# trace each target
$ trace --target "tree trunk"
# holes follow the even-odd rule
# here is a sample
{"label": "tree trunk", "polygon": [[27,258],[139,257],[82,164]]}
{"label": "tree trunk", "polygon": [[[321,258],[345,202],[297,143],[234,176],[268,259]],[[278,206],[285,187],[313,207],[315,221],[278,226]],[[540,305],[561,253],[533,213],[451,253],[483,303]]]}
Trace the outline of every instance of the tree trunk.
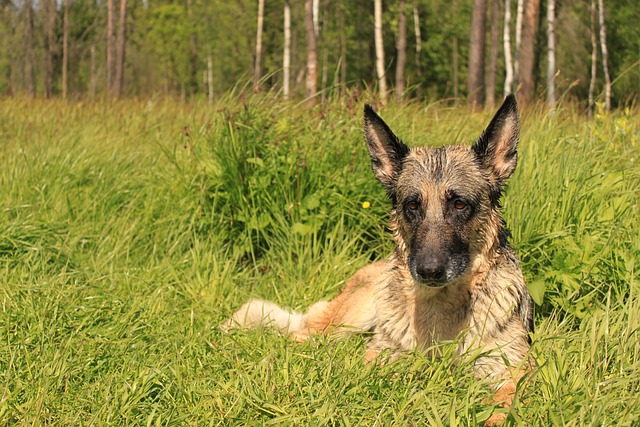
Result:
{"label": "tree trunk", "polygon": [[109,96],[113,96],[115,79],[115,28],[114,24],[115,18],[115,0],[108,0],[107,3],[107,68],[107,92]]}
{"label": "tree trunk", "polygon": [[380,100],[382,104],[386,104],[387,90],[385,70],[383,36],[382,19],[382,0],[374,0],[374,17],[375,21],[374,25],[375,33],[375,42],[376,64]]}
{"label": "tree trunk", "polygon": [[591,75],[588,96],[588,116],[592,118],[594,107],[594,93],[596,80],[597,66],[597,46],[596,23],[596,16],[597,12],[596,7],[596,0],[591,0],[591,27],[590,27],[592,51],[591,56]]}
{"label": "tree trunk", "polygon": [[518,80],[520,85],[520,94],[519,99],[523,106],[532,103],[535,89],[534,85],[533,74],[535,62],[535,46],[538,12],[540,0],[528,0],[526,6],[522,35],[522,42],[520,50],[519,61],[520,72]]}
{"label": "tree trunk", "polygon": [[[326,92],[328,77],[328,52],[326,40],[322,39],[322,67],[321,90],[321,101],[324,106],[326,98]],[[323,12],[322,31],[324,34],[328,21],[328,8],[325,0],[323,7]],[[319,28],[317,34],[320,34],[320,28]]]}
{"label": "tree trunk", "polygon": [[290,94],[290,80],[291,58],[291,12],[289,0],[284,0],[284,41],[283,64],[283,95],[284,99],[288,99]]}
{"label": "tree trunk", "polygon": [[341,8],[339,14],[340,41],[340,80],[341,92],[343,95],[346,91],[347,67],[347,46],[346,27],[344,13],[344,9]]}
{"label": "tree trunk", "polygon": [[453,70],[453,95],[456,100],[459,96],[459,63],[458,56],[459,49],[457,36],[453,36],[453,56],[452,60]]}
{"label": "tree trunk", "polygon": [[264,0],[258,0],[257,32],[256,33],[256,48],[254,68],[253,79],[254,91],[258,92],[260,88],[261,72],[262,50],[262,36],[263,32],[264,10]]}
{"label": "tree trunk", "polygon": [[306,32],[307,52],[306,75],[306,90],[305,94],[310,104],[315,103],[315,96],[317,93],[317,51],[316,40],[313,17],[313,0],[305,0],[305,22]]}
{"label": "tree trunk", "polygon": [[496,83],[497,75],[497,66],[499,50],[499,0],[490,0],[490,5],[491,45],[489,59],[488,72],[486,76],[486,105],[492,109],[495,104]]}
{"label": "tree trunk", "polygon": [[120,0],[120,17],[117,38],[117,48],[116,69],[114,89],[114,94],[116,97],[120,97],[123,91],[124,77],[125,50],[126,44],[126,30],[127,8],[127,0]]}
{"label": "tree trunk", "polygon": [[208,96],[208,100],[209,104],[213,104],[214,97],[213,74],[213,60],[210,48],[207,55],[207,74]]}
{"label": "tree trunk", "polygon": [[[68,92],[68,74],[69,52],[68,38],[69,30],[69,0],[63,0],[63,48],[62,71],[62,98],[67,100]],[[94,60],[93,56],[95,55],[94,45],[92,46],[92,63]],[[93,62],[92,65],[93,68]],[[93,73],[92,76],[93,79]]]}
{"label": "tree trunk", "polygon": [[513,62],[511,52],[510,30],[511,10],[510,0],[504,0],[505,9],[503,38],[504,44],[505,66],[505,71],[504,96],[506,96],[513,91]]}
{"label": "tree trunk", "polygon": [[547,35],[548,47],[547,85],[547,102],[550,109],[554,108],[556,102],[555,85],[555,80],[554,80],[556,71],[555,62],[555,0],[548,0],[547,9]]}
{"label": "tree trunk", "polygon": [[[97,90],[97,84],[96,61],[96,52],[95,45],[92,44],[90,50],[90,74],[89,91],[89,95],[91,99],[95,98]],[[67,85],[65,83],[63,77],[63,85]]]}
{"label": "tree trunk", "polygon": [[25,48],[24,65],[25,81],[28,94],[31,98],[35,98],[36,94],[35,81],[35,56],[33,42],[34,25],[33,18],[33,0],[26,0],[24,4],[25,23],[24,32],[24,44]]}
{"label": "tree trunk", "polygon": [[319,5],[320,1],[318,0],[313,0],[313,23],[314,31],[316,38],[316,40],[319,36]]}
{"label": "tree trunk", "polygon": [[406,64],[407,30],[407,20],[405,12],[405,0],[399,0],[398,32],[396,40],[397,51],[396,74],[396,96],[398,101],[402,100],[405,88],[405,68]]}
{"label": "tree trunk", "polygon": [[606,39],[606,29],[604,15],[604,0],[598,0],[598,10],[600,29],[600,41],[602,54],[602,58],[604,77],[605,81],[604,85],[605,93],[605,105],[606,111],[610,111],[611,107],[611,83],[608,66],[608,53]]}
{"label": "tree trunk", "polygon": [[472,108],[484,106],[484,92],[483,88],[484,82],[484,76],[485,38],[486,4],[486,0],[473,0],[473,6],[471,28],[468,75],[468,100]]}
{"label": "tree trunk", "polygon": [[421,36],[420,21],[419,12],[417,4],[417,0],[414,0],[413,9],[414,26],[414,30],[416,41],[416,51],[415,58],[416,72],[419,79],[422,75],[421,64],[421,60],[420,60],[422,44]]}
{"label": "tree trunk", "polygon": [[[189,95],[191,96],[197,93],[198,89],[198,62],[199,56],[197,39],[197,35],[196,33],[197,29],[194,25],[190,30],[189,42],[190,46],[190,56],[189,63],[190,61],[189,84]],[[187,17],[191,22],[195,22],[197,18],[195,17],[193,7],[193,0],[187,0]]]}
{"label": "tree trunk", "polygon": [[56,0],[48,0],[44,3],[45,11],[45,27],[44,50],[45,59],[44,74],[44,97],[49,99],[52,95],[53,87],[54,64],[53,63],[55,47],[55,32],[56,10]]}
{"label": "tree trunk", "polygon": [[522,43],[522,31],[523,27],[524,7],[524,0],[518,0],[517,3],[516,17],[515,40],[515,48],[514,71],[514,92],[517,90],[518,80],[520,76],[520,54]]}

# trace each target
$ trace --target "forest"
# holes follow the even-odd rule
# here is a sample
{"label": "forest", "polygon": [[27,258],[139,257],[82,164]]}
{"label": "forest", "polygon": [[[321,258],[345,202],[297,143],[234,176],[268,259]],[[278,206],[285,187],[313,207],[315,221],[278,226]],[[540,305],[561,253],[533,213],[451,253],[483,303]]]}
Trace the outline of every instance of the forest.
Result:
{"label": "forest", "polygon": [[523,104],[535,99],[553,105],[557,100],[578,101],[590,110],[599,101],[604,107],[629,105],[636,101],[640,90],[640,28],[637,24],[640,6],[636,0],[402,0],[392,1],[290,0],[1,0],[0,5],[0,94],[6,96],[81,98],[163,96],[186,100],[201,96],[211,102],[231,90],[276,91],[286,97],[323,101],[329,96],[357,93],[364,89],[373,89],[384,103],[388,98],[433,100],[467,98],[471,104],[492,105],[505,93],[516,91]]}

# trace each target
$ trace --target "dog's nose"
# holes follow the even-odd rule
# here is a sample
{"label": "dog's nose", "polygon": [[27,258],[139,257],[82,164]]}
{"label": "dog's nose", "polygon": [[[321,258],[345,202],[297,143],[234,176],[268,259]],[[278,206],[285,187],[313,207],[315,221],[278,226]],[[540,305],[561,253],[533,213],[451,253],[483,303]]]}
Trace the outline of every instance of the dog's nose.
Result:
{"label": "dog's nose", "polygon": [[445,265],[438,260],[434,258],[432,259],[425,260],[417,265],[416,272],[420,279],[425,282],[432,281],[441,281],[445,278],[446,274],[446,269]]}

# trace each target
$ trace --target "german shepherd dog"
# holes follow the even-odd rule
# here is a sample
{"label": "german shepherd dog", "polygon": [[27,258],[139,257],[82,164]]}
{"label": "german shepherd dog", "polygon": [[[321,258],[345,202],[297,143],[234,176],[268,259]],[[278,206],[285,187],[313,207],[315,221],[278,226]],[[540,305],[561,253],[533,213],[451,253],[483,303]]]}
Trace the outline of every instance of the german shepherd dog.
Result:
{"label": "german shepherd dog", "polygon": [[[457,340],[457,355],[476,350],[480,356],[475,360],[476,377],[491,379],[498,390],[493,401],[509,407],[515,391],[516,382],[532,364],[528,354],[533,323],[533,306],[515,253],[507,241],[509,233],[501,216],[499,200],[505,183],[516,167],[519,132],[519,116],[515,96],[509,95],[482,134],[471,147],[464,145],[408,148],[369,105],[364,107],[364,135],[374,174],[384,187],[392,203],[390,226],[396,246],[391,257],[362,268],[348,281],[344,290],[333,300],[314,303],[305,314],[284,309],[270,302],[252,299],[220,326],[224,329],[235,327],[272,326],[298,340],[304,340],[317,333],[334,334],[368,331],[372,333],[365,359],[373,361],[382,350],[391,350],[391,356],[417,348],[427,350],[441,340]],[[499,416],[488,423],[499,422],[505,416]]]}

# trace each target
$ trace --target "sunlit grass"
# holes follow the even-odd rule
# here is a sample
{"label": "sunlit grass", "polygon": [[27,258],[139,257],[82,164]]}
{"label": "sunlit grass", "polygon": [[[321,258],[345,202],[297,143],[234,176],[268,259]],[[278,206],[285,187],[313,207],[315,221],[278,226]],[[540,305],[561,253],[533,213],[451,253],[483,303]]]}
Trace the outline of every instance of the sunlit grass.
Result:
{"label": "sunlit grass", "polygon": [[[364,338],[296,344],[267,330],[223,334],[214,327],[250,296],[260,296],[297,309],[338,292],[348,275],[371,260],[383,257],[392,249],[385,227],[387,200],[371,173],[361,135],[362,103],[338,99],[322,109],[278,101],[269,96],[226,99],[215,106],[182,104],[160,100],[100,104],[1,100],[0,106],[0,330],[5,344],[0,345],[0,420],[8,424],[218,425],[287,423],[300,425],[476,425],[498,410],[486,402],[487,385],[473,380],[468,360],[456,365],[450,356],[432,361],[416,353],[383,368],[363,365]],[[631,110],[587,120],[568,108],[550,116],[534,109],[523,114],[519,165],[503,200],[505,215],[526,276],[538,305],[533,352],[540,365],[511,412],[510,422],[523,425],[633,425],[640,422],[640,302],[636,261],[640,252],[638,216],[640,130]],[[470,114],[464,108],[416,104],[382,109],[383,118],[409,145],[471,142],[488,122],[493,112]]]}

